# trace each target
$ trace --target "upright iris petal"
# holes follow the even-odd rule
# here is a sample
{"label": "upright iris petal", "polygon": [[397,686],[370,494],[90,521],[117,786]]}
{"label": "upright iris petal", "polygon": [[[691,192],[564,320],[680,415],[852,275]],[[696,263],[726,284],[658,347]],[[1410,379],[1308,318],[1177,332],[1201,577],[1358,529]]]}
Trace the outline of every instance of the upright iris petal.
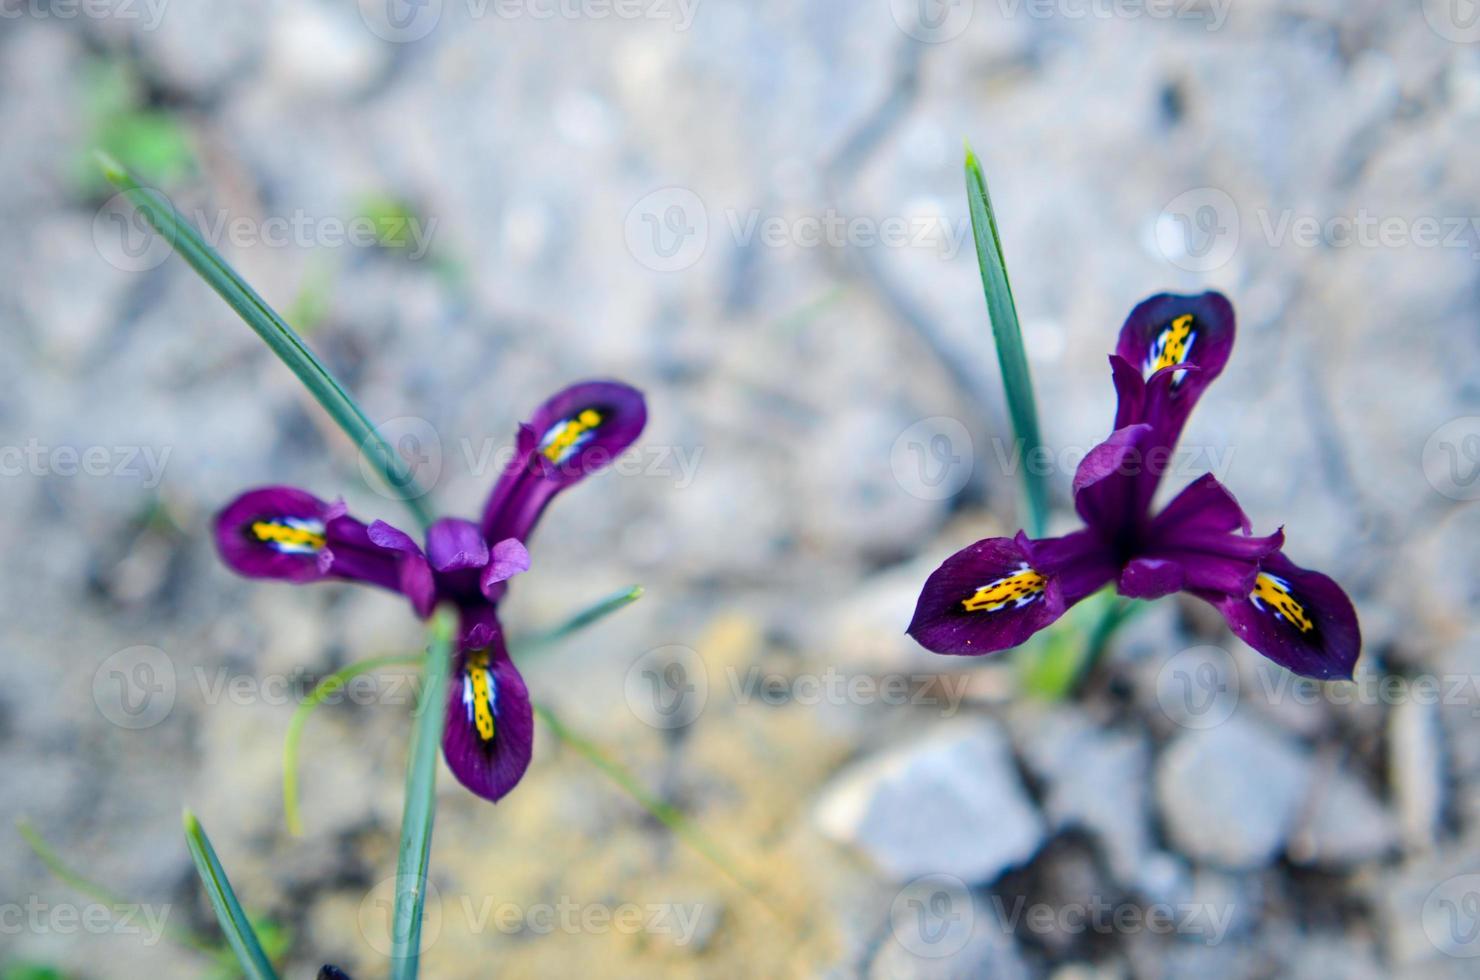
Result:
{"label": "upright iris petal", "polygon": [[[1137,553],[1139,558],[1127,566],[1120,579],[1120,593],[1135,598],[1154,598],[1181,590],[1208,590],[1244,595],[1251,589],[1261,561],[1283,545],[1283,531],[1262,537],[1251,536],[1249,521],[1231,493],[1209,473],[1190,484],[1149,523]],[[1162,579],[1153,583],[1158,570]]]}
{"label": "upright iris petal", "polygon": [[646,408],[641,393],[627,385],[606,381],[591,381],[568,387],[544,403],[517,435],[515,456],[492,492],[484,511],[482,529],[486,541],[495,542],[510,538],[526,540],[547,504],[560,491],[607,466],[638,437],[646,423]]}
{"label": "upright iris petal", "polygon": [[517,784],[530,764],[533,739],[533,711],[526,685],[508,655],[500,629],[494,621],[477,634],[487,639],[484,644],[459,650],[448,695],[443,742],[444,755],[452,772],[465,787],[483,798],[497,802]]}

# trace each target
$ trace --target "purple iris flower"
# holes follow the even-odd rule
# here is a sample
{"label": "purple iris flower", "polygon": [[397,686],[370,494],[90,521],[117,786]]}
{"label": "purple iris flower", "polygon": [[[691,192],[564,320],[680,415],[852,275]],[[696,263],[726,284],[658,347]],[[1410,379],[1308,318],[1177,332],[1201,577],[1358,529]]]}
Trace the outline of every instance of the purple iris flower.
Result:
{"label": "purple iris flower", "polygon": [[925,582],[908,633],[932,652],[976,656],[1015,647],[1059,618],[1068,608],[1111,582],[1123,596],[1149,600],[1183,590],[1214,605],[1242,640],[1268,658],[1299,674],[1319,678],[1350,678],[1360,650],[1360,631],[1353,604],[1332,578],[1296,565],[1282,552],[1283,530],[1258,538],[1231,493],[1209,474],[1195,480],[1155,515],[1150,505],[1187,419],[1204,390],[1221,373],[1229,357],[1235,335],[1234,309],[1224,296],[1211,292],[1193,296],[1162,294],[1140,303],[1127,319],[1110,362],[1118,403],[1113,433],[1083,459],[1073,479],[1074,506],[1086,527],[1062,537],[1033,540],[1025,535],[981,540],[948,558]]}
{"label": "purple iris flower", "polygon": [[439,519],[427,530],[425,550],[407,534],[380,520],[367,525],[347,514],[344,502],[328,503],[301,489],[271,486],[246,492],[217,516],[215,537],[222,558],[234,571],[249,577],[282,579],[297,583],[336,579],[368,583],[405,594],[419,617],[428,618],[438,604],[451,603],[459,610],[460,625],[442,745],[450,769],[467,788],[490,801],[498,801],[519,781],[530,763],[533,735],[532,705],[525,683],[509,657],[496,609],[511,577],[530,568],[525,543],[545,507],[556,494],[606,465],[637,438],[647,421],[644,399],[636,389],[615,382],[593,381],[570,386],[544,403],[518,432],[515,455],[492,491],[479,524],[456,518]]}

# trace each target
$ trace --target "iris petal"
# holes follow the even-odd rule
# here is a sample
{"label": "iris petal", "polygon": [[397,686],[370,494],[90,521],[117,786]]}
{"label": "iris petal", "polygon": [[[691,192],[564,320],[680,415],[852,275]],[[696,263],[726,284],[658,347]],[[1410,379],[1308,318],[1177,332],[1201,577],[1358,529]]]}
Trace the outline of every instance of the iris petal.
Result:
{"label": "iris petal", "polygon": [[589,381],[562,390],[537,409],[530,422],[519,429],[515,457],[498,482],[486,506],[482,522],[483,537],[490,543],[512,538],[524,541],[555,494],[607,466],[638,437],[646,423],[646,407],[641,393],[628,385],[607,381]]}
{"label": "iris petal", "polygon": [[443,745],[445,760],[460,783],[479,796],[496,803],[520,781],[530,763],[533,739],[533,712],[527,688],[505,649],[502,633],[495,623],[492,631],[476,630],[488,639],[488,645],[459,651],[447,700]]}
{"label": "iris petal", "polygon": [[[1190,484],[1151,521],[1138,554],[1145,560],[1175,563],[1183,580],[1177,588],[1198,591],[1215,591],[1241,596],[1249,594],[1262,561],[1284,543],[1282,531],[1259,538],[1250,534],[1250,522],[1232,494],[1209,473]],[[1148,584],[1136,582],[1133,574],[1131,582],[1122,579],[1122,593],[1143,599],[1153,597],[1139,592]]]}
{"label": "iris petal", "polygon": [[1095,535],[1085,532],[1063,538],[1033,542],[1028,537],[983,539],[947,559],[926,581],[907,632],[928,649],[940,654],[981,655],[1015,647],[1059,618],[1068,607],[1103,584],[1114,572]]}
{"label": "iris petal", "polygon": [[[1175,446],[1187,419],[1204,390],[1222,373],[1231,352],[1236,330],[1233,308],[1227,298],[1213,291],[1196,295],[1158,294],[1137,305],[1123,325],[1115,354],[1148,380],[1138,414],[1117,421],[1118,427],[1138,421],[1150,423],[1159,431],[1158,445]],[[1125,409],[1123,380],[1116,381]]]}
{"label": "iris petal", "polygon": [[364,524],[345,515],[342,502],[330,504],[303,490],[283,485],[250,490],[229,503],[217,516],[214,529],[217,548],[224,562],[237,573],[254,578],[271,578],[300,583],[330,578],[364,582],[395,590],[398,586],[397,560],[370,540]]}
{"label": "iris petal", "polygon": [[1298,674],[1323,679],[1350,678],[1360,651],[1361,639],[1356,610],[1345,593],[1329,576],[1294,565],[1281,551],[1272,552],[1261,564],[1254,584],[1246,595],[1198,593],[1220,610],[1236,636],[1265,656]]}

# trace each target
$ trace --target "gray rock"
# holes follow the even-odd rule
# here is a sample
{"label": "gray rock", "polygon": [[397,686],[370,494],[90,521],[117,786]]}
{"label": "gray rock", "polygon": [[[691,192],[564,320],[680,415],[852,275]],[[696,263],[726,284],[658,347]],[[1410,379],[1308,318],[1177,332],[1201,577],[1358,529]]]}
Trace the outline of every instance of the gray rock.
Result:
{"label": "gray rock", "polygon": [[1399,831],[1404,846],[1411,850],[1423,850],[1432,847],[1438,835],[1444,804],[1445,774],[1443,735],[1436,706],[1405,698],[1394,707],[1388,723],[1389,779],[1393,788]]}
{"label": "gray rock", "polygon": [[817,826],[830,838],[859,848],[885,875],[900,881],[929,874],[950,874],[970,884],[989,883],[1005,871],[1030,859],[1044,839],[1044,821],[1025,793],[1007,740],[996,723],[963,719],[944,726],[921,741],[856,764],[826,788],[816,811]]}
{"label": "gray rock", "polygon": [[907,978],[931,980],[1026,980],[1032,975],[1021,955],[1014,937],[998,926],[991,911],[979,896],[973,896],[967,925],[969,932],[962,945],[951,943],[943,947],[933,948],[933,944],[921,943],[911,924],[901,922],[891,927],[869,966],[867,975],[872,980],[891,980]]}
{"label": "gray rock", "polygon": [[1297,862],[1335,868],[1379,858],[1393,849],[1397,843],[1397,825],[1392,815],[1358,778],[1343,770],[1337,770],[1313,781],[1306,809],[1308,815],[1290,844],[1290,854]]}
{"label": "gray rock", "polygon": [[1193,858],[1233,869],[1255,868],[1266,864],[1280,853],[1297,821],[1308,783],[1311,765],[1309,754],[1302,746],[1236,716],[1218,727],[1179,735],[1159,760],[1156,773],[1157,801],[1170,838],[1180,850]]}
{"label": "gray rock", "polygon": [[1053,829],[1080,826],[1095,835],[1103,848],[1110,870],[1123,885],[1137,886],[1153,846],[1148,820],[1150,805],[1150,748],[1141,735],[1104,731],[1079,712],[1068,709],[1045,711],[1029,708],[1012,716],[1027,765],[1046,782],[1045,810]]}
{"label": "gray rock", "polygon": [[1391,966],[1401,975],[1444,977],[1474,976],[1473,967],[1480,955],[1480,935],[1473,912],[1476,896],[1480,894],[1480,839],[1471,837],[1422,860],[1408,862],[1374,882],[1373,887]]}

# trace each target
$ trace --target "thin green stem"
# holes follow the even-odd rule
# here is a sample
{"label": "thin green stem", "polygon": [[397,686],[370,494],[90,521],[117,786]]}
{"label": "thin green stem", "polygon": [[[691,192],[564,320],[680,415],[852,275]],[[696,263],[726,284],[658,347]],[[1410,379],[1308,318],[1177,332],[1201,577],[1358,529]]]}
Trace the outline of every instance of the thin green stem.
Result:
{"label": "thin green stem", "polygon": [[1131,599],[1116,596],[1109,601],[1090,632],[1073,686],[1074,692],[1081,690],[1109,648],[1111,639],[1118,628],[1141,611],[1144,604]]}
{"label": "thin green stem", "polygon": [[282,317],[215,251],[161,193],[141,185],[126,169],[109,155],[99,152],[97,158],[105,177],[124,194],[162,238],[215,290],[296,376],[375,467],[389,489],[406,504],[424,528],[433,521],[433,511],[410,466],[389,445],[354,399]]}
{"label": "thin green stem", "polygon": [[422,691],[418,703],[407,775],[392,924],[391,980],[413,980],[417,977],[427,874],[436,807],[435,786],[438,756],[444,727],[446,694],[449,685],[456,621],[456,613],[444,607],[434,617]]}
{"label": "thin green stem", "polygon": [[303,731],[309,718],[317,707],[346,686],[349,681],[368,672],[394,666],[411,666],[419,664],[425,659],[424,653],[390,655],[367,659],[350,665],[323,678],[296,708],[290,720],[283,746],[283,800],[286,824],[291,835],[299,836],[303,833],[298,790],[299,750]]}

